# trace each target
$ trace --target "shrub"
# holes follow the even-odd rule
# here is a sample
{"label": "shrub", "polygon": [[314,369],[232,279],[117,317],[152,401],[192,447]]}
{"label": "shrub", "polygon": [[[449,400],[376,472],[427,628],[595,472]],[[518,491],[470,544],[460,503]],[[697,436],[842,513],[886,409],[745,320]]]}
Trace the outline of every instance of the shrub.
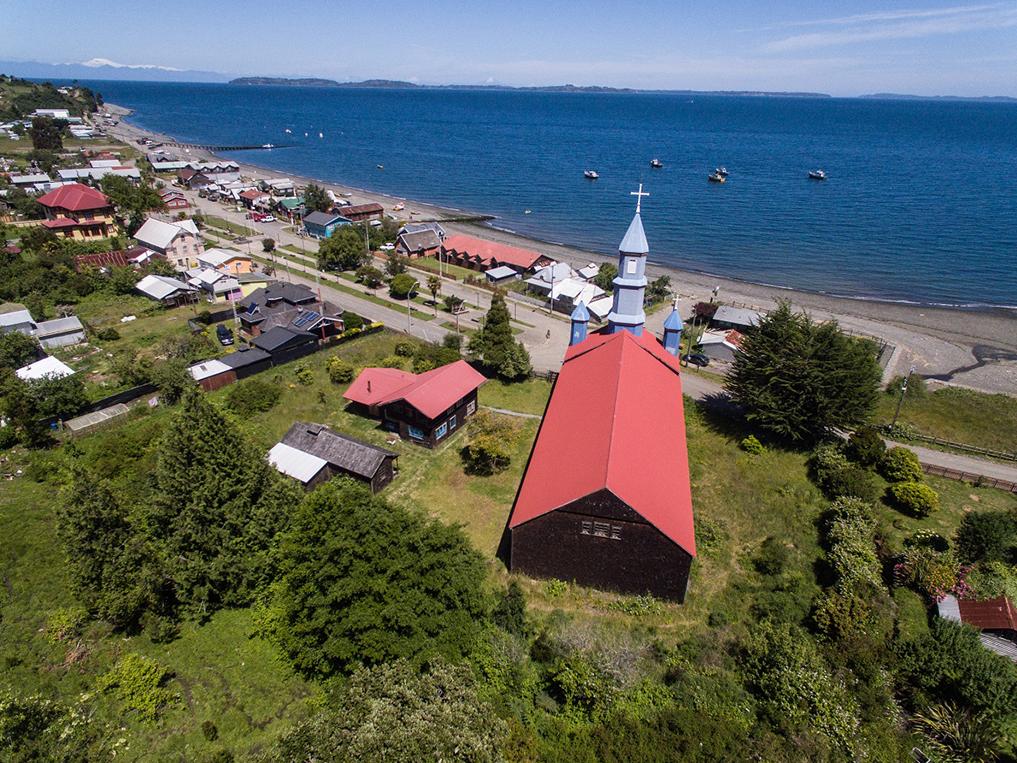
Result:
{"label": "shrub", "polygon": [[910,450],[904,447],[899,446],[888,449],[879,465],[879,471],[886,480],[892,483],[901,482],[921,482],[923,478],[923,472],[917,456]]}
{"label": "shrub", "polygon": [[826,517],[825,544],[828,550],[827,560],[837,577],[837,585],[845,590],[857,584],[865,584],[873,588],[881,587],[881,566],[875,552],[874,537],[874,523],[871,506],[856,498],[842,498],[833,504]]}
{"label": "shrub", "polygon": [[219,732],[216,724],[209,720],[202,721],[201,727],[204,738],[208,741],[215,741],[218,737]]}
{"label": "shrub", "polygon": [[127,653],[111,670],[99,678],[96,686],[100,691],[111,693],[120,701],[127,711],[137,713],[144,721],[154,721],[162,709],[174,700],[175,696],[164,687],[165,682],[171,677],[170,671],[155,661],[136,653]]}
{"label": "shrub", "polygon": [[15,446],[18,442],[18,436],[17,432],[13,426],[4,426],[0,428],[0,450],[6,450]]}
{"label": "shrub", "polygon": [[304,365],[298,365],[294,371],[296,379],[300,385],[308,386],[314,383],[314,375],[310,368]]}
{"label": "shrub", "polygon": [[790,559],[790,554],[785,543],[771,536],[765,539],[760,548],[759,552],[753,561],[757,571],[764,575],[775,576],[783,573]]}
{"label": "shrub", "polygon": [[395,346],[394,352],[396,356],[405,357],[413,357],[416,351],[416,347],[414,343],[406,341],[399,341]]}
{"label": "shrub", "polygon": [[567,582],[559,579],[552,578],[545,581],[545,593],[550,598],[559,598],[567,592],[569,586]]}
{"label": "shrub", "polygon": [[893,504],[900,510],[915,517],[922,518],[929,516],[932,512],[939,508],[939,495],[930,487],[921,482],[908,481],[904,482],[898,482],[889,486],[888,491]]}
{"label": "shrub", "polygon": [[1017,566],[1010,565],[996,561],[997,562],[980,562],[967,578],[967,583],[978,598],[992,598],[1004,595],[1012,601],[1017,601]]}
{"label": "shrub", "polygon": [[355,374],[355,367],[337,355],[329,358],[327,365],[327,370],[331,381],[336,384],[347,384],[353,381]]}
{"label": "shrub", "polygon": [[275,384],[266,380],[254,378],[237,383],[231,387],[226,396],[226,404],[232,411],[241,416],[249,416],[256,413],[268,411],[276,405],[281,394],[281,389]]}
{"label": "shrub", "polygon": [[813,482],[821,488],[832,473],[848,467],[850,463],[844,454],[840,445],[835,443],[827,443],[817,447],[812,453],[808,461],[809,475]]}
{"label": "shrub", "polygon": [[120,333],[113,327],[107,327],[96,332],[96,339],[103,341],[115,341],[120,339]]}
{"label": "shrub", "polygon": [[364,318],[357,314],[348,311],[344,311],[342,317],[345,330],[356,329],[362,329],[366,322]]}
{"label": "shrub", "polygon": [[825,494],[832,499],[844,497],[855,497],[867,502],[874,502],[879,498],[881,490],[876,476],[864,468],[854,465],[850,465],[828,475],[822,487]]}
{"label": "shrub", "polygon": [[866,631],[870,626],[873,614],[869,596],[862,594],[858,587],[847,590],[833,588],[825,591],[818,597],[812,615],[813,621],[819,631],[831,639],[839,641]]}
{"label": "shrub", "polygon": [[882,459],[887,449],[881,435],[874,429],[870,427],[865,427],[857,430],[850,436],[845,451],[847,457],[853,461],[866,467],[875,467]]}
{"label": "shrub", "polygon": [[964,562],[995,561],[1017,563],[1017,513],[1010,511],[988,511],[966,514],[956,534],[956,542],[959,558]]}
{"label": "shrub", "polygon": [[403,368],[405,362],[404,359],[396,355],[391,355],[383,358],[379,363],[380,366],[386,368]]}
{"label": "shrub", "polygon": [[941,552],[928,545],[909,544],[898,558],[894,568],[894,576],[897,584],[908,587],[928,597],[937,601],[953,589],[957,584],[959,572],[959,565],[951,552]]}
{"label": "shrub", "polygon": [[511,449],[514,444],[518,428],[516,424],[507,417],[497,416],[487,411],[481,410],[471,420],[470,435],[467,443],[460,451],[465,473],[480,476],[490,476],[506,470],[511,462]]}
{"label": "shrub", "polygon": [[756,436],[750,435],[740,441],[740,448],[747,453],[754,455],[759,455],[765,453],[766,449]]}
{"label": "shrub", "polygon": [[417,280],[407,273],[400,273],[392,278],[389,284],[389,292],[392,297],[400,299],[405,299],[410,297],[417,285]]}

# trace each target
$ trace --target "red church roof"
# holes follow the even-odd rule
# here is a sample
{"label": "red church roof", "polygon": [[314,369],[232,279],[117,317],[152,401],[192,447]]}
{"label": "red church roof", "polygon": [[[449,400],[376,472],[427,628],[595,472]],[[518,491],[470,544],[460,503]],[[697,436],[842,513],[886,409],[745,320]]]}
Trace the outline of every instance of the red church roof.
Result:
{"label": "red church roof", "polygon": [[615,334],[597,334],[568,349],[508,523],[511,529],[605,488],[690,554],[696,555],[681,379],[677,359],[665,351],[654,336],[645,332],[638,337],[625,330]]}
{"label": "red church roof", "polygon": [[365,368],[344,393],[344,399],[370,406],[384,405],[403,400],[429,418],[435,419],[470,392],[476,389],[487,380],[464,361],[460,360],[418,375],[396,369],[380,368]]}
{"label": "red church roof", "polygon": [[981,630],[1010,630],[1017,631],[1017,609],[1005,596],[996,598],[978,601],[961,599],[958,603],[962,622],[969,624]]}
{"label": "red church roof", "polygon": [[462,255],[468,255],[472,257],[479,257],[482,264],[488,265],[493,259],[502,264],[508,264],[527,269],[532,268],[543,255],[538,252],[498,243],[465,235],[458,234],[449,236],[441,243],[444,251],[455,251]]}
{"label": "red church roof", "polygon": [[62,186],[38,198],[38,202],[45,207],[75,211],[82,211],[105,208],[111,206],[109,199],[99,191],[79,183],[74,183]]}

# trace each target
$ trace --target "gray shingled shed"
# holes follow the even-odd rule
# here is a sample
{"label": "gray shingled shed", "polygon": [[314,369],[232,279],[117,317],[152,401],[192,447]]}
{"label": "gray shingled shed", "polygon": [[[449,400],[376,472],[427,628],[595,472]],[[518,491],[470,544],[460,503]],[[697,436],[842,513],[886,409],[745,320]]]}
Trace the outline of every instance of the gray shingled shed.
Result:
{"label": "gray shingled shed", "polygon": [[[300,480],[309,490],[341,473],[369,484],[373,492],[378,492],[394,478],[397,453],[364,442],[332,430],[322,424],[298,422],[293,424],[281,441],[270,453],[269,460],[282,471]],[[311,459],[320,468],[310,468]],[[312,458],[302,460],[298,453]]]}

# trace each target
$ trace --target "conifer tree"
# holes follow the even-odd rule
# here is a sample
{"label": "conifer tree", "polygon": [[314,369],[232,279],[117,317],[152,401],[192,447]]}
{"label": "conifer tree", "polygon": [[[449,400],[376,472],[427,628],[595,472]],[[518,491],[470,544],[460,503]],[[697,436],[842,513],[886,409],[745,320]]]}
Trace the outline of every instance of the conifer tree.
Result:
{"label": "conifer tree", "polygon": [[524,346],[513,338],[510,320],[510,316],[503,294],[496,291],[492,298],[491,306],[480,331],[471,338],[468,347],[469,354],[479,360],[494,373],[507,380],[516,380],[529,374],[531,367],[529,355]]}
{"label": "conifer tree", "polygon": [[194,388],[184,393],[181,409],[167,427],[159,447],[155,477],[156,495],[148,516],[150,530],[185,611],[201,617],[221,607],[247,604],[255,592],[274,578],[273,551],[277,535],[287,526],[290,509],[301,500],[296,484],[285,482],[225,415]]}

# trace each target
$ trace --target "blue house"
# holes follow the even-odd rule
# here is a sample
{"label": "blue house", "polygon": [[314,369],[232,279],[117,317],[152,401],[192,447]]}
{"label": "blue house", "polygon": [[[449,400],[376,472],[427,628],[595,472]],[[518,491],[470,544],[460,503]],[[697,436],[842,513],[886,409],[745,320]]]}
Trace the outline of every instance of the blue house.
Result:
{"label": "blue house", "polygon": [[306,234],[318,238],[329,238],[337,227],[348,225],[352,223],[347,219],[337,214],[315,211],[306,215],[303,219],[303,226]]}

